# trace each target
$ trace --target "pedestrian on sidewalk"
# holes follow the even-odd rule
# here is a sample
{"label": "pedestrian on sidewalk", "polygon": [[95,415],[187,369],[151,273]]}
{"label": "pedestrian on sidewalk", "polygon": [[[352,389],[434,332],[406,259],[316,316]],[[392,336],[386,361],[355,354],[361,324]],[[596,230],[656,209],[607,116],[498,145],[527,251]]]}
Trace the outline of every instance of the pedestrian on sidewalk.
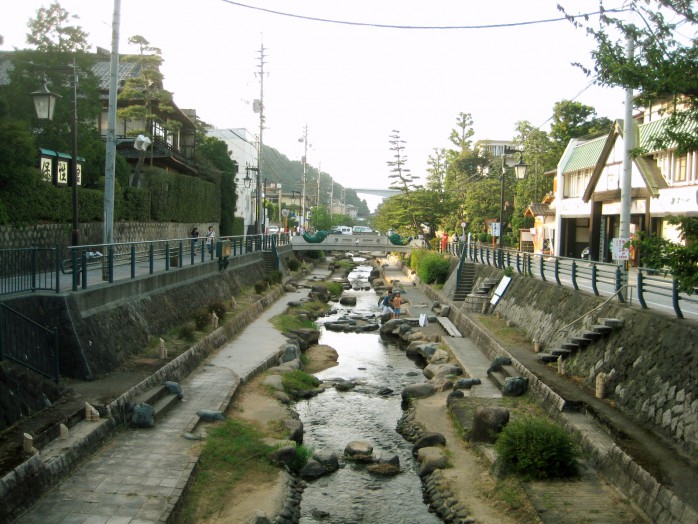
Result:
{"label": "pedestrian on sidewalk", "polygon": [[216,234],[213,228],[213,226],[209,226],[208,231],[206,235],[206,245],[210,254],[212,255],[213,253],[213,247],[215,243]]}

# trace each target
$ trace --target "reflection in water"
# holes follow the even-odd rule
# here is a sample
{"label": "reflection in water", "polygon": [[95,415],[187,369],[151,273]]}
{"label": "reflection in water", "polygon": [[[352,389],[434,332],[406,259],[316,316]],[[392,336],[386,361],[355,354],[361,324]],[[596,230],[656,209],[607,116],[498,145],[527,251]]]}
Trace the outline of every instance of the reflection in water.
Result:
{"label": "reflection in water", "polygon": [[[298,403],[296,407],[305,427],[304,444],[316,450],[332,451],[341,456],[347,443],[353,440],[366,440],[374,446],[374,456],[399,455],[402,473],[392,477],[375,476],[367,472],[365,465],[349,463],[338,471],[308,483],[303,495],[301,506],[301,523],[321,522],[340,523],[388,523],[425,524],[442,522],[430,512],[423,501],[420,481],[416,473],[416,462],[411,453],[411,444],[403,439],[395,430],[397,422],[402,414],[400,393],[407,384],[426,380],[413,361],[409,360],[393,341],[382,340],[376,333],[351,334],[326,331],[321,328],[320,343],[329,345],[336,349],[339,355],[338,365],[315,375],[323,381],[340,378],[358,383],[357,387],[347,392],[339,392],[332,388],[318,396]],[[357,296],[357,305],[349,309],[337,305],[338,313],[323,320],[333,320],[344,314],[371,315],[378,312],[377,295],[372,291],[347,291]],[[362,266],[350,274],[350,282],[365,286],[371,266]],[[377,393],[386,387],[394,391],[391,395],[382,396]],[[320,519],[319,514],[330,515]]]}

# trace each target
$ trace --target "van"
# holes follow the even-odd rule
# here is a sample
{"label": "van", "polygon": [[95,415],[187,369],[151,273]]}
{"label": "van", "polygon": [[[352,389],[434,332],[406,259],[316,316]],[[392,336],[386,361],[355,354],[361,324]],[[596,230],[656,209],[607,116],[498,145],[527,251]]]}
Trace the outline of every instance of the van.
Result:
{"label": "van", "polygon": [[331,231],[332,235],[333,234],[352,235],[352,228],[348,226],[334,226]]}

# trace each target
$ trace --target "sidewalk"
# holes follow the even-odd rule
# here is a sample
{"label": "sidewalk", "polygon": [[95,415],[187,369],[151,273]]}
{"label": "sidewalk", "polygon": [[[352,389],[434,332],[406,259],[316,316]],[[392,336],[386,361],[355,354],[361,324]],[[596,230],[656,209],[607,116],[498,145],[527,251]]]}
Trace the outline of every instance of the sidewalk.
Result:
{"label": "sidewalk", "polygon": [[[301,299],[308,291],[302,289],[295,293],[287,293],[274,303],[236,337],[210,357],[180,384],[184,393],[184,400],[152,429],[128,429],[120,432],[56,487],[51,490],[15,522],[24,524],[83,523],[130,523],[167,522],[181,496],[200,454],[201,442],[183,438],[185,433],[194,431],[199,410],[225,410],[240,384],[269,362],[274,361],[285,339],[268,320],[286,310],[288,301]],[[317,271],[309,276],[326,274]]]}

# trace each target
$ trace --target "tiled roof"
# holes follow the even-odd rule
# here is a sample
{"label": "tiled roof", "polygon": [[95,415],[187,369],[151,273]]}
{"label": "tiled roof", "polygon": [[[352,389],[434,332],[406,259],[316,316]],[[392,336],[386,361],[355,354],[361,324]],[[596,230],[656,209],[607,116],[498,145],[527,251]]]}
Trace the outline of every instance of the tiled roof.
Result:
{"label": "tiled roof", "polygon": [[[658,136],[664,132],[671,117],[667,117],[647,123],[639,125],[639,136],[640,146],[648,151],[653,152],[655,148],[651,147],[651,142],[654,137]],[[698,126],[695,120],[686,119],[676,131],[683,133],[695,133]],[[674,143],[669,143],[667,149],[673,149],[678,145]]]}
{"label": "tiled roof", "polygon": [[565,173],[587,169],[591,169],[595,167],[600,157],[608,135],[604,136],[576,145],[569,159],[563,169],[563,173]]}
{"label": "tiled roof", "polygon": [[541,203],[531,203],[528,207],[526,211],[526,215],[533,216],[550,216],[555,215],[555,211],[551,210],[549,205]]}

